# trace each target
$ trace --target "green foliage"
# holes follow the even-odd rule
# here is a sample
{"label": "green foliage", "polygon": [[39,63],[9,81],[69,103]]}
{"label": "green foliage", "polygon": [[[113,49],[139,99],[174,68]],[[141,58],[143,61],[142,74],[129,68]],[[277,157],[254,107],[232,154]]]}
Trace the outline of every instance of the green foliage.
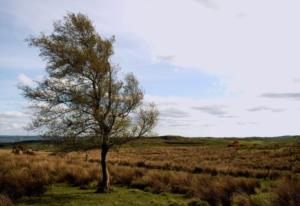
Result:
{"label": "green foliage", "polygon": [[37,82],[36,86],[21,86],[24,96],[30,100],[36,112],[35,117],[29,129],[42,129],[45,135],[57,139],[63,139],[69,143],[74,144],[83,137],[93,138],[97,138],[98,145],[102,144],[103,146],[108,147],[117,143],[124,143],[119,138],[142,137],[152,130],[157,121],[158,112],[154,104],[144,105],[143,100],[144,94],[140,86],[138,81],[133,74],[127,74],[122,79],[118,73],[119,68],[111,63],[111,57],[113,54],[113,47],[114,37],[110,39],[102,38],[96,31],[90,19],[86,16],[80,13],[76,14],[70,13],[61,21],[55,22],[53,32],[49,35],[42,34],[37,37],[32,37],[28,39],[29,45],[39,48],[41,57],[47,62],[46,67],[47,75],[44,80]]}
{"label": "green foliage", "polygon": [[82,138],[97,139],[91,143],[101,148],[102,182],[97,191],[102,192],[109,191],[109,178],[106,161],[106,157],[110,148],[117,144],[123,144],[133,139],[147,135],[154,127],[158,119],[158,111],[153,103],[143,104],[144,93],[140,86],[138,81],[133,74],[127,74],[122,79],[118,73],[119,68],[111,63],[111,57],[113,53],[113,47],[114,37],[107,39],[102,38],[96,31],[90,19],[81,13],[69,13],[60,21],[55,22],[53,32],[49,35],[42,34],[37,37],[28,38],[29,45],[39,48],[41,57],[46,61],[46,70],[48,75],[44,80],[37,82],[35,86],[21,86],[24,96],[30,100],[35,110],[35,117],[29,129],[40,129],[46,137],[61,139],[67,143],[68,149],[82,147],[87,149],[92,147],[81,141]]}
{"label": "green foliage", "polygon": [[44,205],[51,206],[79,206],[90,205],[113,206],[169,206],[175,202],[179,204],[176,205],[185,205],[186,199],[179,195],[175,195],[167,193],[157,195],[139,190],[119,187],[114,187],[112,192],[107,194],[97,194],[93,192],[95,191],[90,189],[86,190],[81,190],[77,188],[73,188],[62,185],[53,185],[45,195],[40,198],[24,198],[18,201],[18,206],[40,206]]}

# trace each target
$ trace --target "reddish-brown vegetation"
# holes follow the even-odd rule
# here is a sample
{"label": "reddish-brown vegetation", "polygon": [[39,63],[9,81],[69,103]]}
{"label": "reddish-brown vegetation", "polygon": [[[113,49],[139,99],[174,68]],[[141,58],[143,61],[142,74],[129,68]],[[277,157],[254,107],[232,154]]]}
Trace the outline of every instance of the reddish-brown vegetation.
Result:
{"label": "reddish-brown vegetation", "polygon": [[[230,206],[231,205],[245,205],[270,206],[267,204],[253,201],[251,197],[261,192],[272,193],[269,201],[271,205],[299,205],[299,184],[297,178],[298,173],[293,169],[299,166],[299,162],[295,161],[299,156],[298,150],[289,150],[283,147],[279,149],[271,148],[260,148],[255,150],[245,147],[241,149],[232,149],[225,145],[221,147],[210,147],[206,146],[188,147],[161,147],[125,148],[113,151],[109,157],[109,169],[111,173],[111,184],[136,188],[155,193],[167,192],[183,194],[188,198],[197,199],[189,204],[193,205],[202,204]],[[0,190],[1,198],[7,198],[16,199],[24,195],[41,195],[47,190],[47,186],[54,183],[65,183],[83,188],[94,186],[100,179],[99,159],[96,151],[88,151],[89,161],[86,160],[86,153],[81,152],[59,153],[36,152],[36,155],[15,155],[6,150],[0,150]],[[262,186],[261,181],[275,182],[269,186]],[[282,182],[278,187],[276,182]],[[288,180],[283,181],[284,177]]]}
{"label": "reddish-brown vegetation", "polygon": [[4,195],[0,194],[0,206],[13,206],[14,205],[10,198],[6,195]]}
{"label": "reddish-brown vegetation", "polygon": [[285,205],[292,206],[296,206],[300,205],[300,182],[290,180],[286,180],[282,182],[275,191],[275,197],[273,200],[272,204],[275,206],[287,206]]}

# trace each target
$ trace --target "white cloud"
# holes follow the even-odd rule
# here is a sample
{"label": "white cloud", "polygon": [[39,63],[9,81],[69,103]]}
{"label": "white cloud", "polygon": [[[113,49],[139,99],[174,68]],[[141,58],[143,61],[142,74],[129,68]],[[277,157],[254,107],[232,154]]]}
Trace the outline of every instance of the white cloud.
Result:
{"label": "white cloud", "polygon": [[26,116],[26,114],[22,112],[18,111],[8,111],[6,112],[2,112],[4,113],[0,114],[0,118],[15,118],[22,117]]}
{"label": "white cloud", "polygon": [[[163,1],[155,0],[146,2],[137,0],[126,2],[123,9],[124,23],[129,30],[143,38],[151,48],[153,55],[158,56],[164,56],[173,55],[177,57],[171,62],[177,66],[197,68],[218,75],[225,80],[229,91],[240,92],[244,94],[254,94],[273,91],[286,92],[298,89],[299,85],[294,84],[293,79],[300,77],[300,63],[299,59],[300,47],[300,29],[296,26],[300,17],[298,10],[300,2],[295,0],[284,2],[277,0],[268,0],[264,1],[254,0],[241,1],[237,0],[222,1],[218,0],[213,1],[219,8],[212,11],[195,1],[167,0]],[[245,14],[243,18],[236,18],[239,13]]]}
{"label": "white cloud", "polygon": [[[11,1],[9,13],[14,16],[18,23],[30,28],[34,33],[51,30],[53,21],[61,18],[67,11],[82,12],[88,14],[95,24],[99,32],[108,36],[113,34],[120,35],[134,36],[151,50],[153,62],[158,57],[168,57],[171,63],[184,68],[194,68],[218,75],[224,82],[229,92],[238,92],[242,95],[256,95],[260,93],[275,92],[292,92],[298,89],[299,85],[293,80],[300,78],[300,61],[298,55],[300,51],[300,30],[297,25],[300,14],[298,10],[300,2],[296,0],[289,0],[288,3],[280,0],[247,0],[243,1],[235,0],[224,1],[220,0],[155,0],[151,1],[129,0],[122,1],[118,0],[107,1],[71,2],[69,0],[44,2],[34,1],[25,2]],[[214,5],[215,9],[210,9],[208,5]],[[236,17],[243,13],[243,18]]]}
{"label": "white cloud", "polygon": [[34,82],[31,78],[24,74],[20,74],[18,77],[18,79],[21,85],[27,86],[31,86],[35,83]]}
{"label": "white cloud", "polygon": [[[156,131],[160,134],[174,134],[194,136],[272,136],[294,134],[299,134],[300,132],[297,119],[300,114],[300,104],[296,101],[289,101],[283,100],[275,101],[258,97],[248,98],[231,98],[205,99],[202,100],[190,98],[151,96],[147,95],[145,100],[156,102],[161,113],[161,119]],[[165,111],[173,112],[174,115],[166,115]],[[258,106],[256,105],[270,105],[268,106]],[[216,105],[221,102],[223,105]],[[176,107],[176,111],[172,110]],[[225,117],[233,117],[231,118],[223,118]]]}
{"label": "white cloud", "polygon": [[263,106],[256,106],[258,107],[254,107],[247,109],[248,111],[253,112],[267,111],[274,112],[282,112],[285,110],[280,108],[275,108]]}
{"label": "white cloud", "polygon": [[24,130],[24,128],[27,124],[29,121],[29,116],[27,113],[19,111],[9,111],[1,113],[0,114],[0,131],[2,135],[23,135],[28,133]]}
{"label": "white cloud", "polygon": [[[147,99],[158,103],[162,115],[158,130],[160,134],[176,134],[196,136],[226,136],[279,135],[300,133],[298,122],[299,110],[299,100],[300,58],[300,29],[298,25],[300,17],[299,9],[300,5],[299,0],[289,0],[284,2],[280,0],[230,0],[226,1],[218,0],[153,0],[149,1],[133,0],[92,1],[86,2],[65,0],[44,2],[32,1],[11,1],[10,8],[7,12],[11,14],[16,24],[26,26],[29,31],[35,34],[41,31],[49,31],[52,26],[53,20],[60,19],[68,11],[80,11],[89,15],[94,22],[99,32],[107,36],[114,34],[118,36],[134,36],[132,42],[124,48],[116,48],[117,56],[126,60],[125,51],[138,56],[144,54],[151,55],[144,58],[155,62],[159,59],[179,67],[197,69],[218,76],[222,84],[218,86],[226,89],[226,95],[213,99],[200,99],[172,97],[147,96]],[[28,85],[32,84],[32,80],[25,75],[20,75],[18,80]],[[13,64],[12,58],[6,58],[7,64]],[[222,108],[211,108],[213,105],[222,105]],[[191,108],[203,108],[198,111]],[[140,49],[148,51],[140,53]],[[219,118],[225,116],[235,118]],[[217,112],[221,115],[211,115]]]}

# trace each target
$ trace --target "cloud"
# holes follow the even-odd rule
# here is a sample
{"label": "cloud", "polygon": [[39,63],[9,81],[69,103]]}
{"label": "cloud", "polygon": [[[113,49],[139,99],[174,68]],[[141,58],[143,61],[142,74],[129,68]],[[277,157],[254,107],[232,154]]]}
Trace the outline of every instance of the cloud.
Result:
{"label": "cloud", "polygon": [[157,59],[164,61],[171,62],[174,60],[175,60],[175,56],[173,55],[169,55],[167,56],[157,56]]}
{"label": "cloud", "polygon": [[300,78],[295,78],[292,80],[296,83],[300,83]]}
{"label": "cloud", "polygon": [[169,118],[169,117],[174,118],[180,118],[189,117],[189,114],[186,112],[179,110],[181,109],[173,108],[166,108],[168,109],[164,109],[160,111],[160,113],[161,117],[166,118],[166,117]]}
{"label": "cloud", "polygon": [[174,127],[187,127],[191,124],[179,122],[177,123],[171,123],[167,126]]}
{"label": "cloud", "polygon": [[247,14],[243,13],[238,13],[235,15],[237,19],[243,19],[247,17]]}
{"label": "cloud", "polygon": [[220,118],[234,118],[238,116],[227,114],[229,113],[224,110],[227,107],[223,105],[212,105],[210,106],[194,106],[190,108],[192,109],[204,112],[205,113],[216,116]]}
{"label": "cloud", "polygon": [[[246,97],[242,98],[227,98],[221,97],[214,99],[197,99],[185,97],[167,97],[146,95],[145,97],[147,101],[152,101],[157,104],[160,111],[167,110],[174,108],[188,114],[184,116],[176,115],[176,117],[165,117],[161,115],[157,128],[157,133],[162,134],[176,134],[186,136],[224,136],[228,137],[233,136],[273,136],[291,134],[299,134],[300,132],[297,122],[298,116],[300,115],[299,104],[297,101],[275,101],[272,99],[256,96],[249,98]],[[258,110],[263,108],[258,107],[257,105],[266,105],[263,107],[272,108],[274,111],[264,112],[264,110],[254,112],[249,112],[248,109]],[[176,103],[176,108],[171,104],[164,104],[167,103],[172,103],[172,102]],[[279,116],[278,114],[279,110],[281,110]]]}
{"label": "cloud", "polygon": [[[132,33],[144,39],[149,48],[150,52],[154,57],[169,54],[176,56],[172,61],[173,65],[184,68],[194,68],[217,76],[225,82],[226,92],[231,93],[251,96],[270,91],[284,92],[288,89],[295,92],[299,86],[292,79],[300,77],[300,63],[298,55],[300,51],[300,29],[294,26],[300,17],[299,11],[300,1],[292,0],[289,4],[285,4],[281,1],[265,0],[267,1],[251,0],[242,1],[232,0],[224,1],[218,0],[212,1],[202,0],[184,1],[176,0],[164,1],[154,0],[150,2],[137,1],[127,2],[122,9],[125,18],[123,24]],[[202,5],[206,4],[210,5],[211,2],[217,4],[219,9],[213,12]],[[150,8],[155,8],[156,13],[154,17]],[[170,8],[167,16],[165,8]],[[248,18],[241,19],[246,13]],[[255,86],[252,84],[255,79]]]}
{"label": "cloud", "polygon": [[26,114],[22,112],[16,111],[10,111],[2,113],[0,115],[1,118],[15,118],[22,117],[26,116]]}
{"label": "cloud", "polygon": [[21,135],[25,133],[25,132],[24,128],[27,124],[29,120],[29,116],[27,113],[18,111],[9,111],[1,113],[0,114],[0,128],[1,134],[9,134],[7,135],[15,134],[13,135],[19,134]]}
{"label": "cloud", "polygon": [[277,112],[282,112],[285,110],[283,109],[278,108],[274,108],[263,106],[256,106],[258,107],[254,107],[247,109],[247,111],[252,112],[266,111]]}
{"label": "cloud", "polygon": [[224,111],[225,106],[223,105],[212,105],[210,106],[195,106],[190,108],[196,110],[197,110],[213,115],[219,116],[223,116],[227,114],[228,113]]}
{"label": "cloud", "polygon": [[265,93],[260,96],[262,97],[268,98],[279,99],[298,99],[296,100],[300,99],[300,93]]}
{"label": "cloud", "polygon": [[31,78],[24,74],[20,74],[18,77],[18,79],[21,85],[27,86],[31,86],[35,83],[34,82]]}
{"label": "cloud", "polygon": [[218,7],[216,3],[211,0],[194,0],[199,3],[200,3],[205,7],[211,9],[218,9]]}
{"label": "cloud", "polygon": [[250,126],[248,125],[252,126],[250,125],[256,125],[259,123],[255,122],[239,122],[236,124],[243,126]]}
{"label": "cloud", "polygon": [[198,126],[206,128],[212,127],[216,126],[213,124],[202,124]]}
{"label": "cloud", "polygon": [[[2,5],[1,10],[8,14],[9,24],[19,28],[13,33],[9,31],[10,36],[21,34],[21,41],[30,34],[37,35],[40,31],[51,32],[53,20],[61,19],[68,11],[85,13],[91,18],[100,34],[106,36],[117,35],[116,63],[123,62],[119,65],[128,69],[135,68],[141,78],[141,84],[145,86],[145,67],[151,68],[151,72],[157,75],[150,75],[154,80],[148,84],[152,86],[156,84],[159,91],[150,92],[153,96],[148,98],[158,104],[161,112],[161,123],[157,126],[160,134],[175,134],[195,136],[243,136],[299,134],[300,130],[297,121],[300,114],[298,101],[284,101],[288,99],[300,99],[299,89],[300,69],[299,55],[300,51],[300,29],[296,26],[300,17],[299,8],[300,4],[299,0],[291,0],[288,4],[278,0],[247,0],[243,1],[233,0],[224,1],[220,0],[163,0],[142,1],[138,0],[119,0],[103,1],[93,0],[86,2],[68,0],[38,1],[33,0],[23,1],[9,0],[8,6]],[[200,92],[204,90],[209,92],[207,77],[202,79],[199,85],[193,82],[179,78],[176,82],[178,86],[172,94],[166,89],[169,84],[159,85],[162,81],[166,82],[170,78],[169,73],[163,73],[165,66],[171,66],[182,69],[194,70],[214,76],[223,85],[214,85],[217,89],[221,87],[223,91],[212,97]],[[40,61],[36,51],[24,47],[20,52],[3,50],[0,61],[3,68],[40,68],[44,65]],[[279,115],[265,108],[257,108],[257,104],[275,110],[280,107],[284,110]],[[162,65],[154,71],[153,66],[156,62],[161,57]],[[133,38],[117,44],[122,36]],[[185,84],[193,84],[189,89],[182,89]],[[243,127],[248,122],[257,122],[257,125],[249,124]],[[159,96],[161,91],[166,91],[163,96]],[[193,109],[193,107],[203,107],[199,110]],[[147,65],[139,63],[147,60]],[[202,127],[206,124],[215,127]],[[200,105],[212,105],[210,108]],[[7,105],[3,100],[0,105]],[[26,77],[24,82],[30,83]],[[172,108],[180,111],[172,112]],[[268,110],[272,112],[259,112]],[[6,43],[5,39],[2,44]]]}

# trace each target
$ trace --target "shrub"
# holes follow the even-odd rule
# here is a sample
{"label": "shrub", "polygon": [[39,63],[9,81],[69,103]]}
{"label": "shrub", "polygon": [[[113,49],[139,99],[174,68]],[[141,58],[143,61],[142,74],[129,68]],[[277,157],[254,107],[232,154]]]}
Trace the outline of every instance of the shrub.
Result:
{"label": "shrub", "polygon": [[202,173],[204,171],[202,167],[197,167],[197,166],[193,169],[193,173]]}
{"label": "shrub", "polygon": [[0,206],[13,206],[14,205],[10,198],[6,195],[0,194]]}
{"label": "shrub", "polygon": [[296,180],[286,180],[282,182],[275,191],[275,197],[273,200],[273,205],[276,206],[299,206],[300,204],[300,182]]}
{"label": "shrub", "polygon": [[143,176],[140,183],[143,183],[145,186],[150,188],[150,191],[154,193],[169,192],[171,191],[170,185],[172,177],[172,174],[170,173],[163,173],[156,171],[151,171],[146,174],[148,175]]}
{"label": "shrub", "polygon": [[26,168],[16,169],[14,168],[8,172],[3,176],[1,177],[4,178],[0,180],[1,184],[0,191],[1,192],[8,194],[10,198],[15,199],[19,198],[24,195],[29,195],[27,196],[36,195],[40,195],[46,192],[49,181],[47,177],[47,174],[35,170],[33,171]]}
{"label": "shrub", "polygon": [[217,182],[212,180],[212,177],[210,177],[205,175],[194,179],[190,188],[189,195],[199,197],[199,198],[208,202],[210,206],[215,206],[218,204],[219,200],[219,196],[220,192],[219,193]]}
{"label": "shrub", "polygon": [[247,194],[243,193],[242,193],[235,195],[233,198],[233,204],[237,206],[250,206],[252,205],[250,199],[250,198]]}
{"label": "shrub", "polygon": [[254,179],[245,178],[241,178],[237,180],[237,190],[240,190],[238,191],[243,192],[247,194],[255,194],[255,190],[256,188],[260,188],[261,186],[260,182],[258,180]]}
{"label": "shrub", "polygon": [[144,174],[144,169],[135,168],[119,167],[115,167],[111,169],[112,181],[115,184],[123,185],[127,186],[131,186],[134,180],[138,178],[141,178]]}
{"label": "shrub", "polygon": [[190,203],[189,201],[187,205],[190,206],[209,206],[209,205],[206,201],[198,200],[191,200]]}
{"label": "shrub", "polygon": [[200,175],[194,178],[189,186],[188,195],[190,196],[197,197],[208,202],[212,206],[221,204],[225,206],[231,205],[234,194],[242,192],[248,194],[255,194],[255,188],[260,187],[259,181],[254,179],[242,178],[235,178],[228,176],[213,177],[206,175]]}
{"label": "shrub", "polygon": [[80,166],[76,166],[75,165],[68,167],[66,171],[64,172],[63,181],[73,186],[85,186],[89,184],[90,182],[95,181],[96,181],[95,177],[94,177],[90,175],[89,170],[79,165]]}

